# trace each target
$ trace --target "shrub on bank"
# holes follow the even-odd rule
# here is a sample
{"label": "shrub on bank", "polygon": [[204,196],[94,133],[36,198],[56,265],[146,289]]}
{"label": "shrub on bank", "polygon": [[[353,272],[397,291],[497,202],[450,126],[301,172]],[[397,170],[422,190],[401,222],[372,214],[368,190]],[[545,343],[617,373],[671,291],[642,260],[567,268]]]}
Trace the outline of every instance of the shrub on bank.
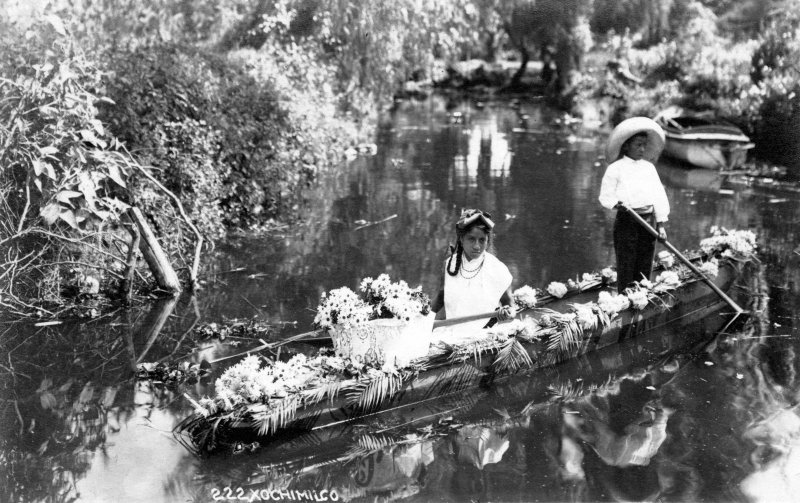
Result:
{"label": "shrub on bank", "polygon": [[[116,104],[104,108],[104,116],[111,128],[144,163],[153,167],[167,187],[180,196],[203,233],[213,239],[220,237],[228,228],[245,228],[292,215],[302,198],[302,189],[313,180],[318,169],[323,168],[343,149],[340,144],[353,134],[336,115],[335,96],[321,85],[322,77],[299,50],[292,55],[297,62],[271,59],[271,55],[256,51],[242,51],[228,55],[219,55],[185,47],[160,45],[128,52],[119,51],[109,56],[115,70],[109,81],[109,94]],[[307,65],[304,80],[295,80],[289,67]],[[160,222],[166,232],[171,222]]]}

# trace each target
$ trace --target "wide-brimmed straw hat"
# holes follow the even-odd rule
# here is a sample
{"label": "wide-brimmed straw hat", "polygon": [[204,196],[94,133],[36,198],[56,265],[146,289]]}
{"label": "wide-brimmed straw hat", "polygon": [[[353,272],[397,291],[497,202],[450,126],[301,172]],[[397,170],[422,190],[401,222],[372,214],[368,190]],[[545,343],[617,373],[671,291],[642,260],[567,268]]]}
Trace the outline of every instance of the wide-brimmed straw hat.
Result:
{"label": "wide-brimmed straw hat", "polygon": [[608,161],[612,162],[618,159],[622,145],[631,137],[639,133],[647,133],[648,141],[644,157],[651,162],[655,162],[658,158],[664,146],[665,140],[665,135],[663,130],[656,122],[649,118],[645,117],[632,117],[621,122],[614,128],[609,137],[606,152]]}

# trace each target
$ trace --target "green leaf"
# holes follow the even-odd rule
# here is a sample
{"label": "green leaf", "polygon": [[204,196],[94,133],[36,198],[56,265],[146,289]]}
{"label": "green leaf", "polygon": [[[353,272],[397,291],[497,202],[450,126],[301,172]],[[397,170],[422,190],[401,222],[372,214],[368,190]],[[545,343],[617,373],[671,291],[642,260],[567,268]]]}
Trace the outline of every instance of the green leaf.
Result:
{"label": "green leaf", "polygon": [[43,163],[47,173],[47,176],[51,179],[55,181],[56,179],[56,174],[52,164],[45,162]]}
{"label": "green leaf", "polygon": [[54,15],[48,15],[46,18],[47,21],[60,36],[66,36],[66,30],[62,21],[60,18]]}
{"label": "green leaf", "polygon": [[126,188],[126,184],[122,177],[122,174],[118,166],[114,164],[107,164],[108,172],[108,176],[121,187]]}
{"label": "green leaf", "polygon": [[105,135],[104,128],[102,122],[96,119],[92,119],[91,122],[95,131],[98,135],[103,136]]}
{"label": "green leaf", "polygon": [[83,196],[81,192],[70,190],[61,190],[55,196],[58,201],[62,203],[71,204],[70,199]]}
{"label": "green leaf", "polygon": [[79,230],[79,226],[74,213],[72,210],[62,210],[58,216],[61,220],[65,221],[71,227],[76,230]]}
{"label": "green leaf", "polygon": [[40,212],[41,217],[42,217],[47,225],[53,225],[59,216],[60,210],[60,205],[55,202],[51,202],[41,209]]}
{"label": "green leaf", "polygon": [[48,156],[53,155],[58,153],[58,149],[51,145],[50,146],[46,146],[39,149],[41,154],[44,156]]}
{"label": "green leaf", "polygon": [[40,176],[45,170],[45,168],[42,162],[38,160],[34,160],[33,159],[32,164],[34,171],[35,176]]}

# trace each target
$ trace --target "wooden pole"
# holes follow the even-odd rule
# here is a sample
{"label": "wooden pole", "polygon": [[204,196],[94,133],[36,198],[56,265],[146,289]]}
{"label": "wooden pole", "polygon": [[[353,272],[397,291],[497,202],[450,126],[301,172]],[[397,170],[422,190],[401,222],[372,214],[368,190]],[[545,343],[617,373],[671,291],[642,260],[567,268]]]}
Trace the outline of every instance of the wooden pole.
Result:
{"label": "wooden pole", "polygon": [[728,304],[736,311],[737,315],[745,312],[742,308],[726,294],[712,281],[708,278],[686,257],[680,252],[670,243],[665,239],[660,238],[657,230],[655,229],[635,211],[627,206],[624,206],[625,210],[630,214],[651,234],[660,241],[688,267],[692,272],[696,274],[716,293]]}
{"label": "wooden pole", "polygon": [[155,278],[159,287],[175,294],[182,292],[179,279],[172,266],[167,256],[158,242],[155,235],[140,210],[135,207],[131,207],[128,213],[131,219],[136,225],[142,238],[140,242],[140,246],[143,256]]}
{"label": "wooden pole", "polygon": [[435,320],[433,324],[433,328],[436,328],[450,326],[465,323],[482,319],[496,317],[497,315],[497,310],[483,313],[476,314],[453,318],[446,319],[442,320]]}

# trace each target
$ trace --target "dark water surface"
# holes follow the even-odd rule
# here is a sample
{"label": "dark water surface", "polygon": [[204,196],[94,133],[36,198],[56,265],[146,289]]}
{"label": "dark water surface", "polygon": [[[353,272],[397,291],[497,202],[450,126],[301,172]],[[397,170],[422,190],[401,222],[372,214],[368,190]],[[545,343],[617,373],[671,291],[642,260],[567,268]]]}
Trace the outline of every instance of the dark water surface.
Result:
{"label": "dark water surface", "polygon": [[[416,430],[381,423],[379,417],[362,428],[303,437],[279,449],[199,460],[175,441],[170,430],[192,411],[183,393],[196,397],[213,393],[213,380],[232,360],[215,364],[212,376],[190,385],[169,387],[134,381],[131,369],[141,362],[213,360],[242,350],[251,340],[194,341],[190,330],[195,324],[254,318],[275,324],[273,339],[308,330],[321,292],[341,286],[356,287],[363,277],[385,273],[435,294],[455,215],[462,206],[491,210],[497,223],[496,250],[515,276],[514,286],[540,287],[612,264],[611,215],[596,202],[605,162],[600,155],[607,132],[565,121],[539,103],[462,102],[438,98],[404,105],[381,120],[376,155],[356,158],[313,190],[305,222],[263,238],[236,238],[215,251],[204,290],[194,298],[160,302],[141,311],[119,312],[84,325],[36,327],[31,323],[1,325],[2,429],[0,499],[11,501],[210,501],[236,498],[297,500],[299,490],[341,500],[502,501],[800,501],[800,393],[797,320],[800,315],[800,197],[732,182],[711,172],[688,170],[664,161],[658,165],[673,208],[668,229],[672,243],[682,250],[695,247],[713,225],[756,231],[761,245],[763,289],[750,299],[757,315],[749,326],[723,336],[709,348],[658,359],[662,343],[680,334],[662,333],[651,348],[637,342],[537,375],[514,378],[463,396],[456,406],[472,411],[467,418],[442,414]],[[547,383],[564,395],[583,396],[575,400],[548,402]],[[589,386],[600,386],[600,392],[584,394]]]}

